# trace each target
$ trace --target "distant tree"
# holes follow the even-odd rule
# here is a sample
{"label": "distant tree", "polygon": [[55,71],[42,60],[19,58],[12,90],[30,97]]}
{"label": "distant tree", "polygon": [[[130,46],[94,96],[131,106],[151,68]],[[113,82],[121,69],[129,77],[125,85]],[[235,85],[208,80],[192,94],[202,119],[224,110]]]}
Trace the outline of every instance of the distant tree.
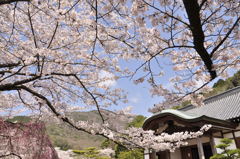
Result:
{"label": "distant tree", "polygon": [[31,121],[32,120],[31,117],[25,116],[15,116],[15,117],[8,119],[7,120],[7,121],[15,123],[27,123]]}
{"label": "distant tree", "polygon": [[[125,148],[120,146],[121,145],[116,145],[115,150],[115,154],[117,159],[143,159],[144,154],[143,153],[143,149],[135,149],[129,150]],[[145,117],[141,115],[137,115],[128,125],[128,127],[132,127],[141,128],[146,118],[147,117]]]}
{"label": "distant tree", "polygon": [[108,139],[105,139],[101,144],[101,146],[99,146],[103,149],[108,148],[114,149],[115,145],[116,144],[112,141]]}
{"label": "distant tree", "polygon": [[225,81],[223,79],[219,79],[215,84],[214,82],[213,88],[222,87],[224,84],[225,86]]}
{"label": "distant tree", "polygon": [[115,150],[114,148],[115,152],[115,157],[118,158],[121,152],[127,151],[129,150],[124,147],[120,145],[115,145]]}
{"label": "distant tree", "polygon": [[72,147],[68,142],[68,141],[64,139],[58,138],[58,140],[55,140],[53,143],[55,147],[59,147],[60,149],[65,151],[71,149]]}
{"label": "distant tree", "polygon": [[232,77],[231,81],[234,87],[240,86],[240,71],[238,71],[238,72],[234,74],[233,79]]}
{"label": "distant tree", "polygon": [[147,118],[141,115],[137,115],[139,116],[134,117],[133,121],[131,121],[128,125],[128,127],[135,127],[140,128],[144,125],[143,124],[145,120]]}
{"label": "distant tree", "polygon": [[230,149],[228,148],[232,142],[232,140],[227,138],[223,138],[225,139],[221,139],[221,144],[216,145],[216,148],[218,148],[223,152],[216,154],[209,159],[239,159],[240,157],[240,149]]}
{"label": "distant tree", "polygon": [[119,159],[143,159],[144,158],[143,151],[144,150],[138,149],[133,149],[135,150],[127,151],[123,151],[119,153],[118,158]]}
{"label": "distant tree", "polygon": [[58,159],[58,158],[57,154],[48,137],[46,133],[44,124],[42,122],[34,123],[14,123],[6,121],[0,119],[0,142],[1,146],[0,153],[0,158],[17,158],[21,159],[23,158],[46,159]]}
{"label": "distant tree", "polygon": [[95,147],[89,147],[87,148],[86,148],[82,150],[73,150],[74,153],[80,155],[84,158],[89,159],[110,159],[110,158],[106,156],[102,156],[100,155],[100,151]]}
{"label": "distant tree", "polygon": [[90,147],[86,148],[82,150],[73,150],[73,152],[77,154],[82,155],[87,158],[96,158],[99,154],[99,152],[96,147]]}

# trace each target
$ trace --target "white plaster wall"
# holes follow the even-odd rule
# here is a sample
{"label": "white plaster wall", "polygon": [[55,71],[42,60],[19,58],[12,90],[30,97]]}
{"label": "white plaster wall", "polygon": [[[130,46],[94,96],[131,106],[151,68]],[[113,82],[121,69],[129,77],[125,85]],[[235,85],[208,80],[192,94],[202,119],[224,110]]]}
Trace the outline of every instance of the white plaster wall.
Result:
{"label": "white plaster wall", "polygon": [[[232,144],[229,144],[231,145],[227,148],[232,149],[236,149],[236,145],[234,139]],[[215,145],[217,145],[221,143],[220,140],[223,138],[214,138]],[[222,151],[222,150],[217,148],[217,150],[216,148],[217,153],[221,153]]]}
{"label": "white plaster wall", "polygon": [[146,148],[144,151],[144,159],[150,159],[149,152],[148,148],[147,150]]}
{"label": "white plaster wall", "polygon": [[181,157],[181,153],[180,149],[176,149],[175,152],[171,152],[170,154],[170,158],[173,159],[183,159]]}
{"label": "white plaster wall", "polygon": [[144,157],[144,159],[150,159],[149,154],[145,154]]}
{"label": "white plaster wall", "polygon": [[235,133],[235,137],[240,137],[240,131],[236,132],[233,133]]}

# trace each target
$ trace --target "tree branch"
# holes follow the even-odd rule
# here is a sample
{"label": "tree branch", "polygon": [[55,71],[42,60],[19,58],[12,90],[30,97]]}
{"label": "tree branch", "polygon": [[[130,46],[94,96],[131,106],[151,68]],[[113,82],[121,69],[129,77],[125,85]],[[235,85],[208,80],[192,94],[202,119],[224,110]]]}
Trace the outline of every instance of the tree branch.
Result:
{"label": "tree branch", "polygon": [[0,0],[0,5],[8,4],[16,2],[30,2],[30,0]]}
{"label": "tree branch", "polygon": [[28,83],[37,79],[41,77],[42,76],[35,76],[35,77],[22,80],[14,82],[15,83],[10,83],[2,85],[0,85],[0,91],[12,90],[13,89],[17,86],[20,85],[27,83]]}
{"label": "tree branch", "polygon": [[193,39],[194,47],[197,52],[203,61],[209,73],[210,73],[211,79],[213,79],[217,77],[216,71],[214,70],[212,65],[213,63],[209,54],[204,46],[204,41],[205,37],[204,33],[202,29],[202,26],[200,18],[200,7],[197,1],[198,0],[183,0],[184,5],[189,19],[190,25],[190,29],[192,33],[193,37]]}
{"label": "tree branch", "polygon": [[101,118],[103,123],[105,122],[104,118],[100,110],[100,107],[95,96],[89,91],[83,83],[78,77],[77,75],[73,74],[69,74],[55,73],[50,73],[53,75],[67,76],[71,76],[75,78],[79,83],[85,91],[86,92],[90,95],[93,100],[95,104],[99,114]]}
{"label": "tree branch", "polygon": [[238,18],[230,29],[225,36],[221,41],[212,51],[210,55],[212,57],[215,51],[217,51],[219,48],[229,36],[236,26],[240,24],[238,24],[240,20],[240,17],[238,17]]}
{"label": "tree branch", "polygon": [[1,64],[0,62],[0,68],[13,67],[15,67],[19,65],[21,63],[19,62],[17,63],[5,63]]}
{"label": "tree branch", "polygon": [[[54,114],[64,122],[68,124],[75,129],[81,131],[85,132],[89,134],[90,134],[92,133],[82,128],[77,126],[68,119],[67,117],[61,116],[62,115],[58,112],[57,111],[52,104],[46,97],[31,89],[23,85],[19,85],[21,86],[15,86],[17,87],[10,89],[13,90],[21,90],[21,89],[26,91],[33,95],[34,96],[41,99],[46,102],[47,106],[49,107],[53,114]],[[112,140],[113,142],[126,148],[128,147],[125,146],[121,143],[117,141],[113,140]],[[109,139],[109,137],[101,133],[97,133],[95,134],[103,137]]]}
{"label": "tree branch", "polygon": [[11,153],[3,155],[0,156],[0,158],[4,158],[12,156],[15,156],[19,158],[19,159],[23,159],[22,158],[21,156],[16,154],[12,152]]}
{"label": "tree branch", "polygon": [[58,21],[57,23],[52,36],[50,41],[47,47],[48,48],[50,48],[53,40],[56,34],[59,24]]}

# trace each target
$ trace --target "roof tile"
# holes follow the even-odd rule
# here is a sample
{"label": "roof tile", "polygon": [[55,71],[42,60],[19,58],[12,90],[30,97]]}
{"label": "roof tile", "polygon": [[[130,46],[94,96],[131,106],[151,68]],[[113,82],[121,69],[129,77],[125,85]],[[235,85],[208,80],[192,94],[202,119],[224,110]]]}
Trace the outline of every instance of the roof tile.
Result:
{"label": "roof tile", "polygon": [[205,106],[197,107],[191,105],[184,108],[178,110],[185,112],[184,113],[199,115],[204,115],[215,118],[223,120],[234,119],[232,118],[240,117],[240,87],[237,87],[217,95],[209,98],[204,101]]}

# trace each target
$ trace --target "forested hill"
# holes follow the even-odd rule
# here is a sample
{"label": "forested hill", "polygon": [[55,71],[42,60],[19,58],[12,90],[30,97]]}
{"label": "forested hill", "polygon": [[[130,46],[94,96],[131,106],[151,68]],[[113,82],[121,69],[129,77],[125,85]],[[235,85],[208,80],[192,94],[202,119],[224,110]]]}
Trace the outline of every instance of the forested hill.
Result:
{"label": "forested hill", "polygon": [[240,86],[240,71],[239,71],[236,73],[231,77],[226,79],[227,80],[219,79],[213,86],[213,90],[210,92],[206,94],[203,95],[206,97],[208,97],[216,95],[225,91],[231,89],[235,87]]}
{"label": "forested hill", "polygon": [[[46,125],[47,132],[53,144],[57,147],[61,147],[61,149],[82,149],[88,147],[95,147],[99,148],[105,138],[98,136],[90,135],[86,133],[82,132],[76,130],[71,128],[65,124],[60,124],[50,119],[45,119],[44,121]],[[97,111],[90,111],[86,112],[73,112],[68,114],[70,117],[76,121],[80,121],[78,120],[97,122],[97,123],[101,122],[101,119]],[[134,116],[120,116],[122,117],[117,120],[111,120],[111,125],[122,128],[126,128],[131,121],[133,120]],[[18,122],[28,122],[30,121],[32,117],[24,116],[17,116],[9,120],[10,121],[15,123]],[[114,113],[110,111],[104,110],[102,112],[103,116],[108,117],[110,117],[114,115]]]}
{"label": "forested hill", "polygon": [[[204,96],[206,98],[219,94],[235,87],[236,87],[240,86],[240,71],[239,71],[233,75],[233,76],[226,79],[227,80],[220,79],[214,84],[212,88],[214,89],[212,91],[208,93],[204,93],[204,92],[202,93]],[[192,103],[190,101],[187,101],[183,102],[181,105],[177,106],[171,108],[173,109],[178,109],[186,106]]]}

